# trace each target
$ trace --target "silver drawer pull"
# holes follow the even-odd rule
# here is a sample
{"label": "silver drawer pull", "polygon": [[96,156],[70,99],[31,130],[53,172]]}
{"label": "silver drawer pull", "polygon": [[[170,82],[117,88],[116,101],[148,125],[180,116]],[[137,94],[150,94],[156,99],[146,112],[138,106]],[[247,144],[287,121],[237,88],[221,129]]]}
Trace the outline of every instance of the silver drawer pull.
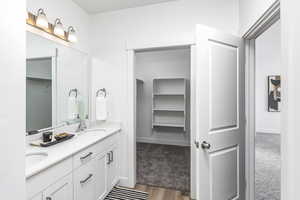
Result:
{"label": "silver drawer pull", "polygon": [[94,153],[90,152],[88,154],[82,157],[80,157],[80,160],[83,160],[89,157]]}
{"label": "silver drawer pull", "polygon": [[110,151],[111,155],[111,162],[115,161],[114,160],[114,152],[112,151]]}
{"label": "silver drawer pull", "polygon": [[92,178],[93,174],[89,174],[89,176],[85,179],[79,182],[82,184],[86,183],[88,180]]}
{"label": "silver drawer pull", "polygon": [[111,162],[111,154],[109,153],[107,153],[107,164],[109,165]]}

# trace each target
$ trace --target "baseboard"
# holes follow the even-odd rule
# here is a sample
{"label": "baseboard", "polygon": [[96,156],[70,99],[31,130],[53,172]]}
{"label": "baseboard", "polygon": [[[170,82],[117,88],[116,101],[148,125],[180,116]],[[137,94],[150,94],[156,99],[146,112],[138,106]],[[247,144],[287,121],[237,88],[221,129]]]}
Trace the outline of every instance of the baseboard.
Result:
{"label": "baseboard", "polygon": [[256,130],[256,133],[263,133],[276,134],[280,134],[280,131],[273,129],[275,130],[269,129],[260,129]]}
{"label": "baseboard", "polygon": [[136,186],[132,186],[129,182],[129,181],[128,177],[120,177],[118,185],[124,187],[130,188],[134,188]]}
{"label": "baseboard", "polygon": [[137,136],[136,141],[142,143],[160,144],[168,145],[185,146],[190,146],[190,142],[184,141],[170,140],[162,139],[152,138],[142,137],[138,137]]}

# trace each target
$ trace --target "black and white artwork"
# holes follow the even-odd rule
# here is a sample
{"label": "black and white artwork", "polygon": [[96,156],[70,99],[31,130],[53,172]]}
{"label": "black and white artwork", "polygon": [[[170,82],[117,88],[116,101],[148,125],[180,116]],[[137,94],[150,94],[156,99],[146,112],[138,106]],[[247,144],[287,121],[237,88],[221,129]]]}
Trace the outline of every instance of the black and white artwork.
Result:
{"label": "black and white artwork", "polygon": [[278,75],[274,75],[272,76],[268,76],[268,111],[271,112],[280,112],[281,108],[281,77]]}

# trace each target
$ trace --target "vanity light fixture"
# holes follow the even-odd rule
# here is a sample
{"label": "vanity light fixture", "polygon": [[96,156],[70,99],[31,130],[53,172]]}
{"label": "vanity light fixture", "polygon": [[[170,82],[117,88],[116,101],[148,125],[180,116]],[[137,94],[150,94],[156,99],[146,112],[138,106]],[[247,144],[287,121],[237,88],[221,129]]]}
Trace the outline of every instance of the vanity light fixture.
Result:
{"label": "vanity light fixture", "polygon": [[46,33],[62,40],[69,43],[74,43],[78,41],[76,34],[76,32],[73,26],[69,26],[69,28],[65,31],[62,23],[60,18],[57,18],[54,23],[54,24],[48,22],[47,16],[42,8],[40,8],[37,13],[37,15],[34,14],[30,12],[27,12],[26,21],[27,24]]}
{"label": "vanity light fixture", "polygon": [[58,36],[61,37],[65,37],[65,32],[63,26],[63,24],[62,24],[60,19],[58,17],[55,21],[54,25],[54,29],[53,33]]}
{"label": "vanity light fixture", "polygon": [[68,39],[67,37],[68,41],[69,41],[73,43],[77,42],[77,38],[75,29],[71,26],[68,28]]}
{"label": "vanity light fixture", "polygon": [[36,25],[41,28],[48,29],[49,27],[48,20],[46,15],[43,9],[41,8],[40,8],[37,13],[36,20]]}

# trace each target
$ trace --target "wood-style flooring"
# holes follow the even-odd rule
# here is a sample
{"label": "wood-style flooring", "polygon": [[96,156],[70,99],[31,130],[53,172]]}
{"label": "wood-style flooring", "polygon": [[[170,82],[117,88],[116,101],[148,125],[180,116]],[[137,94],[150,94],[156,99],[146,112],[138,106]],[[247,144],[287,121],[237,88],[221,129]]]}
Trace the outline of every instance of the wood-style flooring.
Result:
{"label": "wood-style flooring", "polygon": [[143,191],[149,193],[149,200],[189,200],[191,199],[187,196],[181,195],[183,194],[179,191],[170,189],[167,189],[159,187],[155,187],[143,185],[136,185],[136,190]]}

